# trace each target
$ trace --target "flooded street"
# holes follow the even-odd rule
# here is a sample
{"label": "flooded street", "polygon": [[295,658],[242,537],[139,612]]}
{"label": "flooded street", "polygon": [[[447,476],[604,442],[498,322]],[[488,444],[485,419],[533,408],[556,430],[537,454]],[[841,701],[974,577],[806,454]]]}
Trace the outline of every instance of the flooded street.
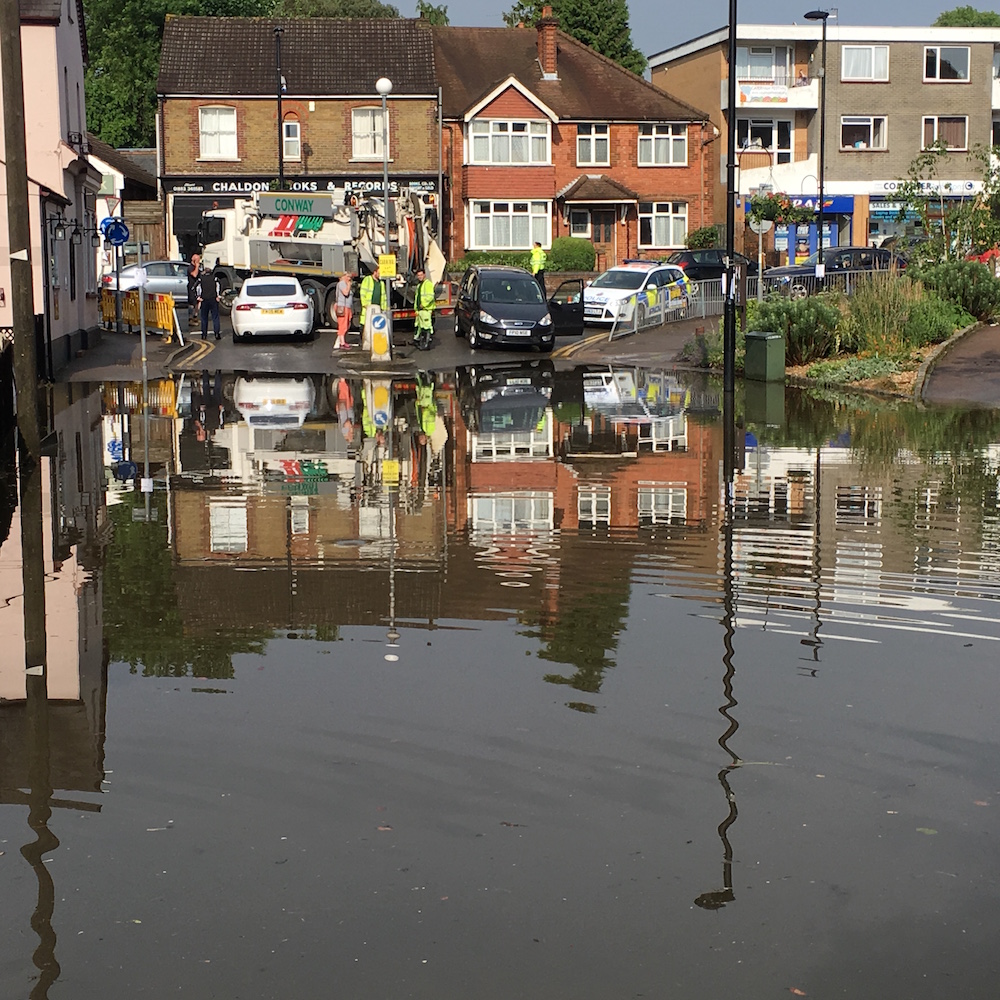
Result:
{"label": "flooded street", "polygon": [[13,430],[2,441],[0,496],[0,931],[0,997],[65,998],[535,998],[996,997],[1000,927],[1000,731],[995,720],[1000,684],[1000,410],[927,410],[869,399],[819,398],[763,385],[737,394],[737,471],[727,489],[720,390],[702,378],[640,369],[495,362],[392,380],[203,372],[152,382],[145,416],[139,383],[58,383],[47,400],[55,435],[42,471],[48,695],[25,670],[22,558]]}

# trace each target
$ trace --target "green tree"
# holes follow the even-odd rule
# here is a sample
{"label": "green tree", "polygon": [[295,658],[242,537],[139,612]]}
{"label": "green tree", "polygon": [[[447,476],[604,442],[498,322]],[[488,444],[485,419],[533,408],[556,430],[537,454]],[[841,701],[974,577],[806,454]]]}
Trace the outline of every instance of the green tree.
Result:
{"label": "green tree", "polygon": [[416,9],[417,16],[427,21],[433,25],[450,25],[447,5],[436,6],[425,0],[417,0]]}
{"label": "green tree", "polygon": [[221,16],[262,16],[271,12],[275,0],[83,0],[90,57],[85,79],[88,128],[112,146],[153,146],[155,137],[156,86],[164,24],[167,14]]}
{"label": "green tree", "polygon": [[978,27],[1000,27],[1000,13],[989,10],[979,10],[969,5],[965,5],[941,13],[933,23],[933,26]]}
{"label": "green tree", "polygon": [[377,0],[277,0],[273,12],[275,16],[296,17],[382,18],[398,18],[400,13],[397,7]]}
{"label": "green tree", "polygon": [[[642,74],[646,67],[646,58],[632,43],[628,18],[627,0],[554,0],[551,4],[554,16],[558,19],[560,29],[636,74]],[[515,5],[502,15],[506,25],[513,27],[520,23],[536,26],[542,15],[543,4],[532,0],[516,0]]]}

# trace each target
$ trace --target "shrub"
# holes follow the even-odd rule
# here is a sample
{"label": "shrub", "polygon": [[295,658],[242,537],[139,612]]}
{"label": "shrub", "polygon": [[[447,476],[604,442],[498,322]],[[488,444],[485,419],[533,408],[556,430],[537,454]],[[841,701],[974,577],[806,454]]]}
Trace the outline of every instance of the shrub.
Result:
{"label": "shrub", "polygon": [[937,292],[940,297],[955,304],[978,320],[985,320],[1000,313],[1000,282],[994,276],[989,267],[976,261],[953,260],[919,268],[919,276],[925,285]]}
{"label": "shrub", "polygon": [[803,299],[795,300],[779,296],[768,297],[747,316],[753,316],[755,329],[764,332],[782,333],[785,339],[786,365],[798,365],[825,358],[836,352],[839,346],[837,327],[842,315],[834,298],[826,294],[820,294]]}
{"label": "shrub", "polygon": [[716,226],[704,226],[688,233],[685,244],[688,249],[696,249],[709,248],[717,246],[719,242],[719,234]]}
{"label": "shrub", "polygon": [[593,243],[589,240],[573,237],[558,237],[553,240],[552,247],[547,256],[547,270],[555,272],[586,272],[593,271],[595,266],[596,252]]}
{"label": "shrub", "polygon": [[838,332],[840,350],[873,354],[885,357],[898,356],[904,353],[908,346],[905,327],[912,308],[925,294],[921,285],[893,272],[865,274],[855,282],[852,293],[843,303],[843,315]]}
{"label": "shrub", "polygon": [[890,358],[876,356],[864,358],[851,358],[843,360],[831,360],[818,362],[810,366],[807,371],[807,377],[825,384],[842,384],[880,377],[898,372],[900,367],[898,362]]}
{"label": "shrub", "polygon": [[934,293],[926,292],[924,297],[913,304],[906,322],[905,333],[907,342],[915,347],[942,342],[952,335],[956,329],[967,325],[973,321],[973,317],[966,313],[956,304],[946,301]]}
{"label": "shrub", "polygon": [[529,263],[529,251],[468,251],[465,256],[452,262],[447,266],[446,270],[453,273],[461,273],[469,266],[476,264],[481,265],[490,265],[513,266],[527,268]]}

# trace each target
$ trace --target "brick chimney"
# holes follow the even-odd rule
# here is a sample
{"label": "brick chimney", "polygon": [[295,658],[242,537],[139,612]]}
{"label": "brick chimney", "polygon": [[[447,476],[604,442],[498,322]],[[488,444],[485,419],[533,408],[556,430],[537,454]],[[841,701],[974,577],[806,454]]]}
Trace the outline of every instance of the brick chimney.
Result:
{"label": "brick chimney", "polygon": [[552,6],[546,5],[542,9],[542,16],[538,23],[537,30],[538,34],[537,41],[538,59],[545,79],[557,79],[557,38],[558,20],[553,15]]}

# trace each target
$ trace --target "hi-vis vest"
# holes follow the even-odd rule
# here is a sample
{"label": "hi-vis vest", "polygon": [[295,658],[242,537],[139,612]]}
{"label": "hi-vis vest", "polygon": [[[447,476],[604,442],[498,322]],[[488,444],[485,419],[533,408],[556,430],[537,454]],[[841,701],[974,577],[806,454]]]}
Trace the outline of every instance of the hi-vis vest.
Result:
{"label": "hi-vis vest", "polygon": [[530,257],[530,268],[532,274],[537,274],[540,270],[544,270],[547,260],[545,251],[540,247],[534,247],[531,252]]}

